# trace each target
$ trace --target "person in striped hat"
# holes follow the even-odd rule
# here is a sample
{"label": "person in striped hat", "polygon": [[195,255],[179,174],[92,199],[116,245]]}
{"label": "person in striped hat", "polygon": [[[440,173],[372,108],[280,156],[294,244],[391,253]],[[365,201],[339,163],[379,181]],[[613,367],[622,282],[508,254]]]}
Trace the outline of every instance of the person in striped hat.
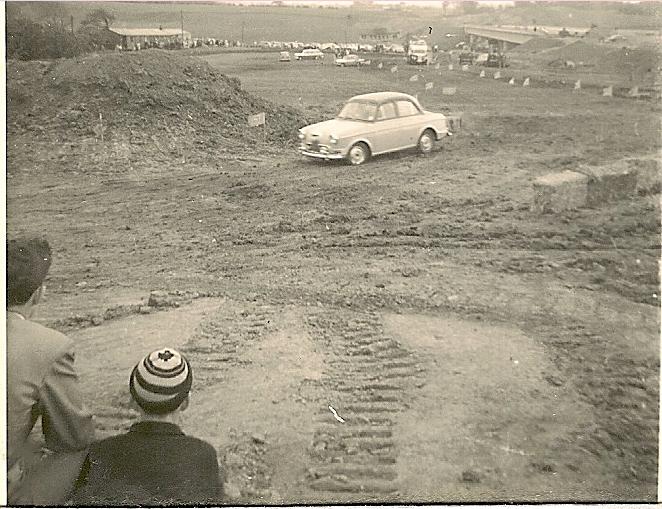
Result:
{"label": "person in striped hat", "polygon": [[213,446],[199,439],[185,435],[180,427],[180,413],[189,406],[189,395],[193,380],[193,371],[186,357],[173,348],[162,348],[147,355],[133,368],[128,382],[133,405],[140,413],[140,418],[126,433],[103,440],[92,446],[81,471],[74,500],[75,505],[217,505],[222,501],[222,481],[216,451]]}

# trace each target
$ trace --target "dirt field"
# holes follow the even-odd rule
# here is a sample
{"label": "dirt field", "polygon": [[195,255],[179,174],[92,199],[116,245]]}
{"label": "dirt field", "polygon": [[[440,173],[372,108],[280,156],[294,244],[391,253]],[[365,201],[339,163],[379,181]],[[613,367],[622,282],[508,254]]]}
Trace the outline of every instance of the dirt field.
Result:
{"label": "dirt field", "polygon": [[[419,82],[408,82],[417,69],[400,64],[398,73],[303,63],[279,64],[273,54],[224,54],[205,57],[213,69],[241,80],[243,91],[207,70],[204,60],[163,59],[163,75],[154,74],[163,52],[143,56],[125,55],[128,64],[117,70],[105,59],[106,76],[77,76],[87,65],[61,63],[38,71],[26,64],[8,67],[8,234],[45,233],[55,249],[54,264],[39,319],[68,332],[78,342],[81,379],[103,436],[123,430],[133,416],[126,406],[126,382],[132,364],[151,348],[166,344],[183,349],[191,359],[196,379],[185,430],[215,444],[226,465],[229,501],[250,504],[358,502],[505,501],[652,501],[656,498],[659,366],[659,188],[622,202],[555,215],[530,213],[533,178],[553,171],[655,156],[659,150],[659,104],[559,89],[514,87],[458,71],[423,69]],[[302,160],[295,152],[296,123],[330,116],[350,95],[377,90],[399,90],[417,95],[427,110],[463,112],[463,129],[427,158],[411,153],[376,158],[360,168]],[[151,290],[178,292],[179,307],[158,310],[145,304]],[[242,121],[257,108],[267,108],[267,131],[242,132]],[[192,87],[167,114],[168,93]],[[100,110],[108,123],[103,142],[94,126]],[[457,86],[456,95],[442,96],[442,86]],[[208,104],[198,104],[195,92],[209,95]],[[105,102],[104,91],[112,89],[116,103]]]}

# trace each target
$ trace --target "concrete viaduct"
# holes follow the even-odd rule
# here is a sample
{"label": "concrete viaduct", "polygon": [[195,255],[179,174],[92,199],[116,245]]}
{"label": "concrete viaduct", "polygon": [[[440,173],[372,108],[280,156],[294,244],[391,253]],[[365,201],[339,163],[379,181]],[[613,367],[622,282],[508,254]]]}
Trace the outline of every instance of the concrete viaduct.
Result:
{"label": "concrete viaduct", "polygon": [[464,28],[465,34],[469,36],[469,40],[472,47],[477,39],[486,39],[491,46],[496,46],[499,52],[503,53],[514,46],[522,44],[535,37],[543,35],[531,30],[512,28],[502,28],[489,26],[467,25]]}

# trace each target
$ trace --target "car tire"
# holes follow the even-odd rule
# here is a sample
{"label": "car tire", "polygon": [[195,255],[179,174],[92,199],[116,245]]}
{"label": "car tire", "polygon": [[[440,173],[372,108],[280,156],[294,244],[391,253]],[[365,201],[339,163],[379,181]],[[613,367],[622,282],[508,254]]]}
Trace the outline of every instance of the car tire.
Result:
{"label": "car tire", "polygon": [[421,135],[418,142],[418,149],[421,154],[426,155],[431,153],[434,148],[434,143],[436,137],[434,131],[430,129],[426,129]]}
{"label": "car tire", "polygon": [[347,154],[347,161],[352,165],[357,166],[362,164],[366,162],[370,157],[370,149],[364,142],[360,142],[353,145],[349,150]]}

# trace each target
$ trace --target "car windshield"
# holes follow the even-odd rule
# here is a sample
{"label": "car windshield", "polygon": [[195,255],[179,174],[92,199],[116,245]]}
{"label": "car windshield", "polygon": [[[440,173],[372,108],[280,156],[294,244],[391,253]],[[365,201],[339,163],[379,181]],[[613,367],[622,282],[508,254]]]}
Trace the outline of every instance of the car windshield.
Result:
{"label": "car windshield", "polygon": [[349,101],[342,109],[338,115],[339,119],[367,121],[374,121],[377,107],[375,103],[356,101]]}

